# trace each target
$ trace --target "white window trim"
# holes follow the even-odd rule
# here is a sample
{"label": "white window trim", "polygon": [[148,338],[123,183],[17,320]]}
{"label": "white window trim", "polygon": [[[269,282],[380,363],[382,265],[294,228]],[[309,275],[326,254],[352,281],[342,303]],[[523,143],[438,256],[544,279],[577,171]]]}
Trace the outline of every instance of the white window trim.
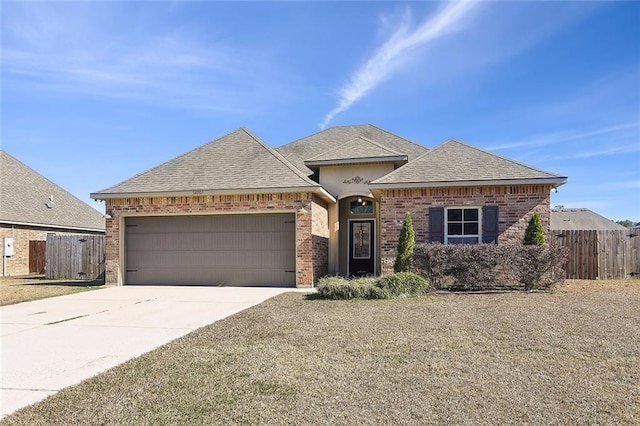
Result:
{"label": "white window trim", "polygon": [[[482,241],[483,221],[482,212],[483,210],[481,206],[470,206],[451,206],[445,207],[444,218],[444,240],[445,244],[449,244],[448,223],[449,225],[448,214],[448,210],[463,209],[478,209],[478,235],[460,235],[452,236],[452,238],[456,238],[477,237],[479,245]],[[464,226],[463,231],[464,233]]]}

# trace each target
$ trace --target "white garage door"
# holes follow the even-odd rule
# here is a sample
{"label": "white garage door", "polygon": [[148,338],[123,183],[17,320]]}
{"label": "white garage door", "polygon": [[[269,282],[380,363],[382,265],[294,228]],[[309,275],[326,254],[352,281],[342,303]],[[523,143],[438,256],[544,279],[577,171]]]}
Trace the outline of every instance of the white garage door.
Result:
{"label": "white garage door", "polygon": [[295,219],[293,214],[248,214],[242,215],[177,216],[159,217],[135,217],[125,219],[126,284],[171,285],[295,286]]}

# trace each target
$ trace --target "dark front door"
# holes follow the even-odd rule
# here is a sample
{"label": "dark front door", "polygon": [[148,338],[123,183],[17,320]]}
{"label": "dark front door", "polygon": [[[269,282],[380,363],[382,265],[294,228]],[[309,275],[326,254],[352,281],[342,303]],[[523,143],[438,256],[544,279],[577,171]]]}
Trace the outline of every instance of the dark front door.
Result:
{"label": "dark front door", "polygon": [[349,257],[348,274],[351,276],[357,276],[374,275],[375,255],[374,220],[354,220],[349,222]]}

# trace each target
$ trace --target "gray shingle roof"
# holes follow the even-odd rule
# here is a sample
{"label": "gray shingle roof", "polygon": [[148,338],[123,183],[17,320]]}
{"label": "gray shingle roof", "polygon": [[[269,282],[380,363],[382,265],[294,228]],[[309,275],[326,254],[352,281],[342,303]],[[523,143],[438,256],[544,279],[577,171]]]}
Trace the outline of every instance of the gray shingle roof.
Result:
{"label": "gray shingle roof", "polygon": [[494,184],[506,181],[513,183],[535,181],[557,184],[563,184],[567,178],[549,172],[543,171],[516,161],[476,148],[453,139],[450,139],[422,156],[389,174],[378,179],[371,183],[370,187],[401,186],[431,186],[463,184]]}
{"label": "gray shingle roof", "polygon": [[84,231],[100,231],[105,229],[105,220],[103,215],[98,211],[5,152],[0,150],[0,222],[6,223],[35,225]]}
{"label": "gray shingle roof", "polygon": [[232,191],[241,192],[251,190],[305,189],[320,188],[319,184],[309,179],[280,154],[271,148],[245,128],[240,128],[226,135],[104,190],[93,193],[92,197],[98,199],[137,194],[167,193],[192,193],[198,191],[209,193]]}
{"label": "gray shingle roof", "polygon": [[333,150],[358,137],[364,137],[391,151],[409,156],[407,160],[411,161],[429,150],[425,147],[389,132],[372,125],[343,126],[333,127],[295,141],[277,148],[277,150],[306,175],[311,175],[312,171],[304,164],[305,160],[313,158],[328,151]]}
{"label": "gray shingle roof", "polygon": [[566,209],[552,209],[550,217],[550,230],[626,230],[627,228],[588,209],[584,208],[570,208]]}
{"label": "gray shingle roof", "polygon": [[407,155],[396,152],[381,145],[363,136],[359,136],[337,147],[306,160],[305,163],[308,166],[312,164],[338,162],[342,164],[347,164],[351,162],[361,162],[365,161],[369,162],[378,161],[397,161],[401,159],[407,160]]}

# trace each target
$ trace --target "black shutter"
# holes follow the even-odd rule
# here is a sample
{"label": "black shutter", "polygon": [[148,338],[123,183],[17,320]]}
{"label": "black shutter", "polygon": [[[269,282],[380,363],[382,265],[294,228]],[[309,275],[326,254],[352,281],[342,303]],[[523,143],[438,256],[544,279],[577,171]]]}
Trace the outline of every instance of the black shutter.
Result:
{"label": "black shutter", "polygon": [[444,243],[444,207],[429,207],[429,242],[437,242]]}
{"label": "black shutter", "polygon": [[499,235],[498,226],[498,206],[489,206],[483,206],[483,220],[482,239],[483,243],[497,243],[498,233]]}

